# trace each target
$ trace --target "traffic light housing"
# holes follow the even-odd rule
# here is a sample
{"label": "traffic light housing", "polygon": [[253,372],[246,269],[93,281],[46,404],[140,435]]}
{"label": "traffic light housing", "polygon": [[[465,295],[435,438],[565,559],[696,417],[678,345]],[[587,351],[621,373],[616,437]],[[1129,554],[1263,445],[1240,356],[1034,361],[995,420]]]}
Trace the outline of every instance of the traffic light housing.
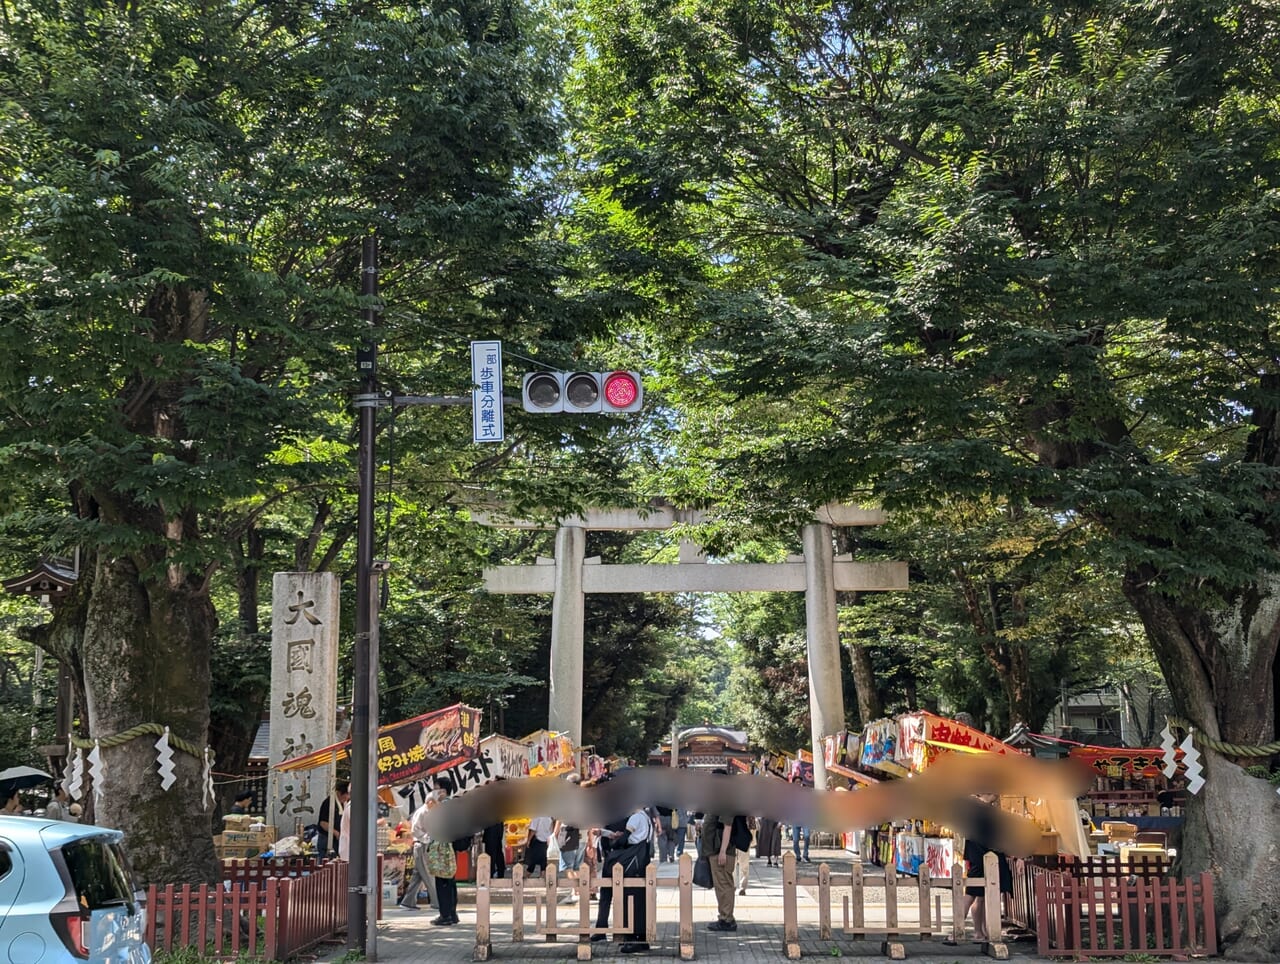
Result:
{"label": "traffic light housing", "polygon": [[643,406],[643,384],[639,373],[617,370],[608,372],[580,372],[544,371],[529,373],[522,377],[522,401],[524,410],[535,413],[622,413],[639,411]]}

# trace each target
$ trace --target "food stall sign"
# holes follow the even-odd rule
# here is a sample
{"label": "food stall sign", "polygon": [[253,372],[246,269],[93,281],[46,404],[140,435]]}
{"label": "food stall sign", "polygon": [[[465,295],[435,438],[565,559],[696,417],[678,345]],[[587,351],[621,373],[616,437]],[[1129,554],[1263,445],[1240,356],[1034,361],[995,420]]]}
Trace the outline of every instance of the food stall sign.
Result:
{"label": "food stall sign", "polygon": [[572,741],[556,731],[540,730],[524,738],[522,742],[527,745],[528,767],[528,775],[532,777],[556,775],[577,770]]}
{"label": "food stall sign", "polygon": [[[1100,774],[1116,777],[1126,774],[1148,777],[1161,776],[1164,760],[1163,751],[1159,748],[1122,748],[1087,746],[1076,746],[1068,751],[1068,758],[1080,761]],[[1181,750],[1177,757],[1178,769],[1185,770]]]}
{"label": "food stall sign", "polygon": [[[393,786],[424,778],[472,757],[478,752],[481,711],[460,703],[444,709],[381,727],[378,734],[376,766],[379,786]],[[351,744],[349,739],[276,764],[275,769],[284,770],[309,769],[347,759]]]}

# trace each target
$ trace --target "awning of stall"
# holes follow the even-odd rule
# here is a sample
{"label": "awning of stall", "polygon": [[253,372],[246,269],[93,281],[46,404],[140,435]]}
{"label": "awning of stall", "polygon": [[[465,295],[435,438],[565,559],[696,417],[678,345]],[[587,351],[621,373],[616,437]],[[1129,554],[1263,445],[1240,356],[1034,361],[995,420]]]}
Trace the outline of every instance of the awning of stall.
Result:
{"label": "awning of stall", "polygon": [[[378,732],[376,766],[379,786],[393,786],[424,778],[475,756],[478,750],[481,711],[460,703],[446,708],[381,727]],[[288,771],[311,769],[345,760],[350,756],[351,740],[348,739],[275,764],[274,769]]]}
{"label": "awning of stall", "polygon": [[860,772],[839,763],[832,763],[827,765],[828,772],[836,774],[864,785],[874,785],[882,782],[876,778]]}
{"label": "awning of stall", "polygon": [[[1070,747],[1068,758],[1084,763],[1102,776],[1120,777],[1127,774],[1132,776],[1153,777],[1161,775],[1165,762],[1163,749],[1157,748],[1103,747],[1083,745]],[[1182,751],[1179,747],[1174,754],[1178,770],[1185,770]]]}

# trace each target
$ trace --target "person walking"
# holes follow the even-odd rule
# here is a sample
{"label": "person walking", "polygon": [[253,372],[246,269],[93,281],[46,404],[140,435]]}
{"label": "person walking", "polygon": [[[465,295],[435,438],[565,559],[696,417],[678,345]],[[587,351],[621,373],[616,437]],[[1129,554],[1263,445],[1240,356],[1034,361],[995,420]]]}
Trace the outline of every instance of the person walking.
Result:
{"label": "person walking", "polygon": [[532,818],[529,825],[525,856],[525,865],[526,873],[530,876],[538,876],[545,870],[547,863],[548,846],[553,828],[553,820],[546,815]]}
{"label": "person walking", "polygon": [[675,828],[678,823],[678,819],[673,808],[658,805],[656,809],[659,823],[658,846],[660,863],[669,863],[674,859],[675,851]]}
{"label": "person walking", "polygon": [[405,892],[398,904],[403,910],[418,911],[418,897],[421,887],[426,887],[431,905],[439,906],[435,881],[428,870],[428,846],[431,840],[425,828],[427,814],[436,805],[435,793],[429,793],[424,802],[414,813],[410,822],[410,832],[414,842],[412,851],[413,873],[407,884]]}
{"label": "person walking", "polygon": [[433,840],[429,842],[427,850],[427,865],[428,871],[435,881],[440,915],[430,922],[436,926],[451,926],[459,923],[457,911],[456,855],[453,845],[449,840]]}
{"label": "person walking", "polygon": [[70,818],[66,808],[70,805],[69,795],[61,783],[57,783],[54,787],[54,794],[45,810],[45,815],[48,819],[62,821]]}
{"label": "person walking", "polygon": [[761,818],[758,823],[756,839],[756,856],[765,858],[769,867],[780,865],[781,851],[781,826],[778,821],[770,818]]}
{"label": "person walking", "polygon": [[[729,932],[738,930],[733,908],[735,904],[734,867],[736,860],[736,850],[732,843],[732,817],[726,825],[721,815],[711,812],[704,812],[699,839],[699,854],[709,858],[713,888],[717,903],[717,920],[707,926],[710,931]],[[714,773],[727,776],[727,770],[717,769]]]}
{"label": "person walking", "polygon": [[[602,834],[602,838],[612,839],[607,858],[602,865],[601,876],[607,879],[611,876],[615,865],[621,865],[625,879],[643,878],[650,861],[653,842],[653,820],[648,809],[642,807],[635,810],[626,820],[621,829],[614,829],[618,824],[608,824]],[[621,910],[625,919],[631,920],[631,932],[623,937],[620,953],[627,954],[648,952],[650,948],[647,942],[647,906],[644,886],[624,886]],[[613,887],[602,886],[600,894],[596,927],[607,927],[613,899]],[[594,934],[591,941],[605,940],[606,934]]]}
{"label": "person walking", "polygon": [[[797,825],[792,827],[793,845],[793,852],[798,862],[810,863],[810,840],[811,832],[810,828]],[[803,857],[801,851],[803,842]]]}
{"label": "person walking", "polygon": [[673,819],[674,855],[676,860],[683,855],[689,830],[690,815],[688,811],[676,807],[672,813]]}

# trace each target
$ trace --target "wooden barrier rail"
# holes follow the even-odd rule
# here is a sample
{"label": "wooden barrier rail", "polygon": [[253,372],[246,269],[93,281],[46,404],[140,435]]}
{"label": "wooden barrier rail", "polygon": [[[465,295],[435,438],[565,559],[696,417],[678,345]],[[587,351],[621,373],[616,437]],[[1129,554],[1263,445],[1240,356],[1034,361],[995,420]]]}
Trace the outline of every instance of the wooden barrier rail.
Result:
{"label": "wooden barrier rail", "polygon": [[[832,935],[832,888],[849,887],[849,896],[843,896],[843,933],[860,939],[875,935],[886,937],[882,951],[897,960],[905,957],[905,945],[887,938],[907,934],[923,940],[940,937],[957,943],[965,940],[965,887],[981,886],[985,889],[987,930],[998,939],[984,943],[988,955],[1007,960],[1007,947],[998,940],[1001,924],[998,857],[987,854],[982,877],[964,878],[964,867],[956,864],[953,879],[931,879],[924,868],[921,879],[901,877],[891,868],[884,877],[865,875],[860,862],[847,874],[832,874],[827,864],[819,864],[817,877],[797,877],[795,855],[788,853],[782,857],[784,954],[793,960],[799,957],[798,887],[817,888],[818,939],[829,940]],[[630,936],[633,924],[625,899],[612,898],[619,908],[613,926],[596,927],[591,917],[590,896],[592,889],[609,888],[617,896],[627,888],[643,888],[646,910],[646,942],[657,942],[657,887],[678,887],[678,938],[680,959],[692,960],[695,954],[691,855],[679,858],[677,879],[657,878],[655,866],[649,865],[644,878],[624,878],[619,867],[607,878],[580,877],[568,887],[549,866],[544,879],[534,882],[525,878],[523,866],[515,865],[512,878],[490,879],[488,856],[478,858],[476,893],[476,939],[472,959],[485,962],[493,957],[491,909],[494,894],[511,894],[513,944],[526,941],[527,904],[534,904],[533,933],[553,942],[562,936],[577,938],[577,960],[591,960],[591,938],[596,934]],[[884,890],[885,923],[869,922],[866,903],[870,891]],[[578,896],[572,920],[561,923],[558,912],[560,895],[571,892]],[[899,894],[910,890],[917,898],[917,912],[904,915],[909,905],[900,903]]]}
{"label": "wooden barrier rail", "polygon": [[1077,879],[1098,881],[1103,879],[1120,880],[1157,879],[1168,876],[1173,860],[1165,854],[1131,854],[1128,860],[1113,856],[1092,855],[1082,858],[1064,854],[1060,855],[1010,859],[1013,881],[1013,892],[1008,901],[1006,916],[1010,922],[1030,932],[1038,932],[1035,896],[1035,885],[1037,880],[1048,873],[1057,872]]}
{"label": "wooden barrier rail", "polygon": [[341,861],[311,864],[278,865],[271,861],[256,861],[223,868],[228,878],[216,885],[148,887],[146,943],[155,951],[192,946],[207,954],[281,962],[347,929],[347,897],[348,865]]}
{"label": "wooden barrier rail", "polygon": [[1060,872],[1049,872],[1035,880],[1038,953],[1045,957],[1073,957],[1078,960],[1139,954],[1187,959],[1190,955],[1214,955],[1218,953],[1212,877],[1208,872],[1186,880],[1147,878],[1076,878]]}
{"label": "wooden barrier rail", "polygon": [[[905,944],[888,938],[911,935],[923,941],[940,937],[955,944],[965,940],[965,888],[983,886],[987,933],[996,937],[984,943],[987,955],[1000,960],[1008,959],[1008,947],[1000,941],[1001,923],[998,858],[990,852],[985,857],[982,877],[966,878],[963,864],[954,864],[952,878],[931,879],[927,867],[922,866],[919,877],[900,877],[894,868],[885,868],[885,877],[865,875],[861,862],[855,861],[849,874],[831,874],[827,864],[819,865],[817,877],[797,878],[794,854],[783,855],[784,951],[789,960],[800,958],[797,887],[816,887],[819,918],[818,939],[830,940],[832,932],[831,918],[832,888],[849,887],[850,895],[843,898],[843,933],[858,938],[883,936],[882,953],[894,960],[905,959]],[[881,888],[884,892],[885,924],[869,924],[866,913],[868,891]],[[899,912],[909,909],[900,903],[900,891],[915,894],[916,912],[905,916]]]}

